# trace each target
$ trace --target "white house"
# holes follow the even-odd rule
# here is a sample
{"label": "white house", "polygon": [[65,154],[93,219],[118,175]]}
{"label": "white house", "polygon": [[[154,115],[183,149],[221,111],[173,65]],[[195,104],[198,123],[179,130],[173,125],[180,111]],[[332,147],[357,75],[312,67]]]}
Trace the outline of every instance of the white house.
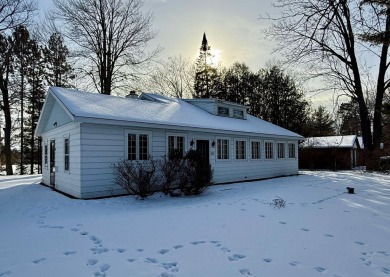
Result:
{"label": "white house", "polygon": [[202,153],[212,166],[214,183],[220,183],[259,179],[280,176],[298,174],[298,141],[304,138],[297,134],[247,114],[247,107],[234,103],[213,99],[194,99],[188,100],[172,98],[142,92],[141,96],[118,97],[55,87],[50,87],[48,92],[35,134],[43,139],[43,167],[42,182],[72,196],[79,198],[91,198],[121,194],[125,192],[114,185],[111,165],[123,159],[140,160],[145,159],[150,155],[157,159],[165,155],[174,148],[184,152],[192,148]]}

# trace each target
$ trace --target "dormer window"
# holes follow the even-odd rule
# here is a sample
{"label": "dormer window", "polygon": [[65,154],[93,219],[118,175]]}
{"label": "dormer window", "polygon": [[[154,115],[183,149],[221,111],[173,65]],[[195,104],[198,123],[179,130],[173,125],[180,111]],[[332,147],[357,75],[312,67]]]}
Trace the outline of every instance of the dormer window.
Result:
{"label": "dormer window", "polygon": [[224,116],[228,117],[229,115],[229,108],[221,106],[218,106],[218,115],[220,116]]}
{"label": "dormer window", "polygon": [[244,117],[244,111],[242,110],[234,109],[233,112],[233,117],[243,119]]}

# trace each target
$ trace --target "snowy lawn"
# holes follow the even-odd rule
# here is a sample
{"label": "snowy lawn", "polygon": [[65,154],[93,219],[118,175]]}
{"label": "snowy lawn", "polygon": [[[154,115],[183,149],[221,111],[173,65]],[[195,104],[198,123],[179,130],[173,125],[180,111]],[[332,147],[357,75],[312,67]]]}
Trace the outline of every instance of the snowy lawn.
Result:
{"label": "snowy lawn", "polygon": [[[136,200],[131,196],[94,200],[72,200],[39,184],[40,176],[18,177],[0,177],[0,276],[115,276],[186,276],[347,276],[390,276],[390,176],[352,172],[301,172],[302,175],[268,180],[211,187],[204,195],[196,197],[172,198],[158,195],[146,200]],[[268,204],[277,196],[287,200],[285,208],[277,209]],[[346,186],[355,187],[356,194],[346,194]]]}

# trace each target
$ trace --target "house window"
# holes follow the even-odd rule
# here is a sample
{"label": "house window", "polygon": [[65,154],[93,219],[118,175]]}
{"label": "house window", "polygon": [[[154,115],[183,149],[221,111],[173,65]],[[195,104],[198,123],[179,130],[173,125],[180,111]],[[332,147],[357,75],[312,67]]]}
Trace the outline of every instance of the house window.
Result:
{"label": "house window", "polygon": [[238,140],[235,142],[236,148],[236,159],[246,159],[246,141],[242,140]]}
{"label": "house window", "polygon": [[244,111],[242,110],[235,110],[237,109],[233,110],[233,116],[236,118],[242,118],[240,119],[244,118]]}
{"label": "house window", "polygon": [[265,142],[265,159],[273,159],[273,142]]}
{"label": "house window", "polygon": [[176,156],[177,155],[181,157],[185,156],[184,155],[184,145],[185,137],[183,136],[168,136],[168,157],[172,157],[172,155]]}
{"label": "house window", "polygon": [[220,106],[218,106],[218,115],[223,116],[229,116],[229,108]]}
{"label": "house window", "polygon": [[288,144],[289,154],[289,158],[296,158],[296,150],[295,145],[294,143],[290,143]]}
{"label": "house window", "polygon": [[133,132],[135,133],[128,133],[127,136],[127,159],[130,160],[147,160],[149,155],[149,134],[143,133]]}
{"label": "house window", "polygon": [[261,148],[260,149],[261,145],[260,141],[252,141],[251,144],[251,158],[254,159],[260,159],[261,157],[261,150],[260,152]]}
{"label": "house window", "polygon": [[45,142],[44,147],[44,164],[46,168],[48,165],[48,147],[47,142]]}
{"label": "house window", "polygon": [[229,159],[229,140],[227,139],[217,139],[217,159],[220,160],[225,160]]}
{"label": "house window", "polygon": [[285,158],[285,144],[283,143],[277,143],[278,157],[278,159],[282,159]]}
{"label": "house window", "polygon": [[70,151],[69,138],[65,138],[64,143],[64,169],[65,171],[69,171],[70,161],[69,162]]}

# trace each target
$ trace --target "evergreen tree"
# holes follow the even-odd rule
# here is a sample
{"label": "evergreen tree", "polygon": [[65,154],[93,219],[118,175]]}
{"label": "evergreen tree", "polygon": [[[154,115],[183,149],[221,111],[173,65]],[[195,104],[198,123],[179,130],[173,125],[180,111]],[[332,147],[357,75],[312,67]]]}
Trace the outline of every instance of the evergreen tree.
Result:
{"label": "evergreen tree", "polygon": [[22,26],[17,27],[13,33],[13,54],[15,59],[14,64],[15,75],[16,87],[18,87],[20,108],[20,154],[20,173],[22,176],[25,172],[24,168],[25,164],[24,161],[25,153],[24,148],[25,144],[24,139],[24,122],[25,102],[27,78],[27,68],[29,60],[31,53],[31,45],[30,36],[29,32],[26,27],[21,25]]}
{"label": "evergreen tree", "polygon": [[334,122],[330,113],[326,111],[325,107],[319,105],[318,109],[314,110],[314,111],[311,116],[308,123],[309,129],[307,136],[317,137],[322,136],[330,136],[335,135],[334,124]]}
{"label": "evergreen tree", "polygon": [[34,174],[34,165],[38,163],[38,172],[41,172],[40,165],[41,167],[41,141],[34,137],[34,133],[44,101],[45,95],[45,88],[43,82],[45,74],[45,66],[42,54],[42,49],[38,45],[36,41],[31,41],[31,53],[28,65],[28,80],[29,88],[26,100],[28,104],[26,112],[28,116],[25,127],[26,139],[26,147],[29,151],[27,157],[30,163],[30,174]]}
{"label": "evergreen tree", "polygon": [[207,40],[205,32],[204,33],[200,49],[200,53],[198,58],[196,62],[196,67],[194,89],[194,93],[193,98],[207,98],[216,97],[218,94],[218,89],[220,86],[219,78],[217,69],[212,66],[211,60],[212,56],[210,52],[210,47]]}
{"label": "evergreen tree", "polygon": [[359,107],[357,102],[353,100],[349,101],[351,102],[346,103],[342,103],[338,111],[338,116],[340,117],[341,123],[340,127],[340,131],[339,131],[341,135],[354,135],[361,136],[360,121],[359,111]]}
{"label": "evergreen tree", "polygon": [[260,96],[253,95],[252,98],[256,98],[258,113],[254,115],[262,118],[272,123],[297,133],[302,133],[307,119],[308,102],[304,98],[304,94],[297,88],[293,79],[287,75],[277,66],[273,66],[259,72],[259,90]]}
{"label": "evergreen tree", "polygon": [[59,33],[55,32],[50,37],[46,46],[43,51],[45,64],[46,64],[46,80],[49,86],[65,87],[69,86],[69,81],[75,77],[72,74],[72,69],[68,62],[69,52],[67,47],[64,42],[63,36]]}

